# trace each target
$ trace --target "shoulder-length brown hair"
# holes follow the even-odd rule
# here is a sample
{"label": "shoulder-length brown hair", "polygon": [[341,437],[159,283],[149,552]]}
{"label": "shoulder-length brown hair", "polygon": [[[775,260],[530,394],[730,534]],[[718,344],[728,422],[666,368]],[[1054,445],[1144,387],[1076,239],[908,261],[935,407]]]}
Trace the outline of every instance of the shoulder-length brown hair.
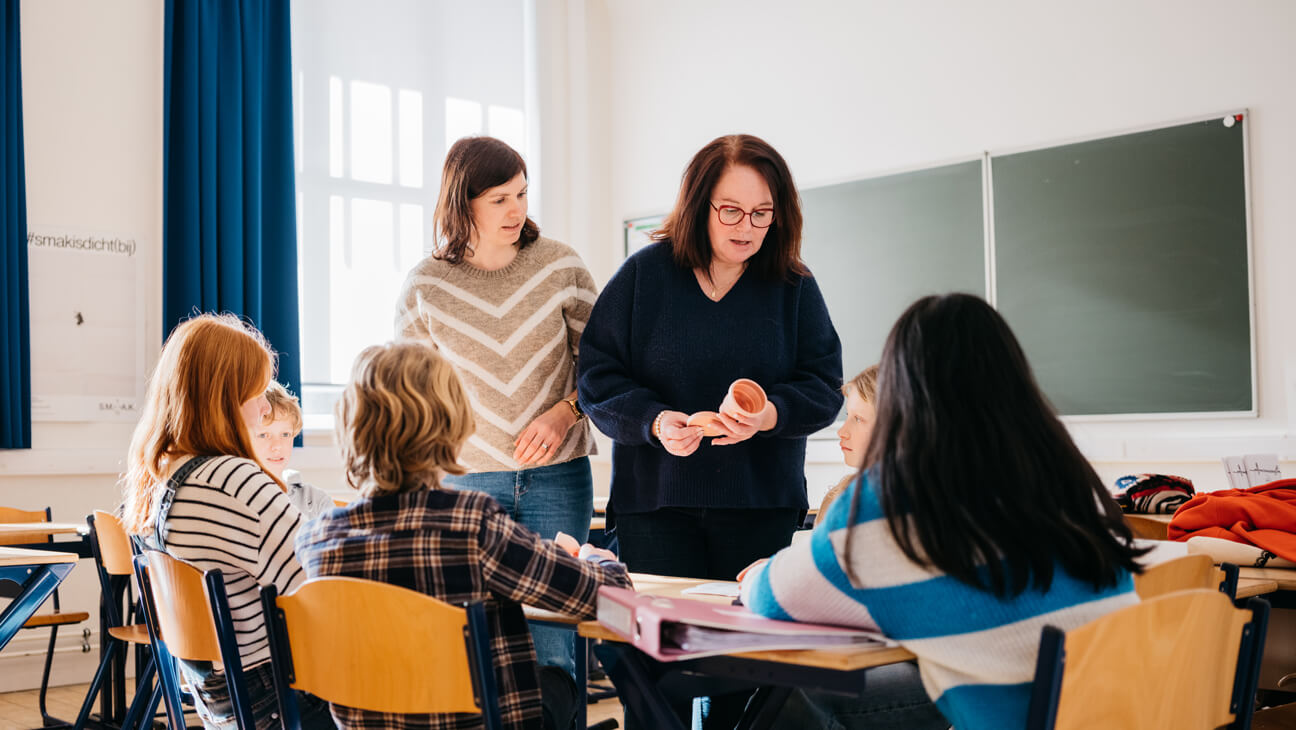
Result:
{"label": "shoulder-length brown hair", "polygon": [[425,487],[437,487],[442,474],[462,474],[467,471],[456,462],[462,445],[476,430],[470,401],[453,367],[431,345],[423,341],[407,340],[367,347],[356,357],[349,382],[335,408],[337,437],[342,453],[347,482],[367,497],[406,492]]}
{"label": "shoulder-length brown hair", "polygon": [[124,494],[123,525],[130,534],[145,534],[152,528],[153,510],[158,494],[166,483],[167,463],[173,457],[192,455],[237,456],[253,460],[282,488],[284,484],[270,475],[256,455],[248,428],[241,413],[241,405],[263,393],[275,370],[275,356],[260,332],[234,315],[201,314],[178,325],[169,336],[149,382],[145,403],[131,441],[125,475],[120,479]]}
{"label": "shoulder-length brown hair", "polygon": [[[519,174],[527,175],[526,165],[521,155],[503,141],[488,136],[473,136],[459,139],[450,147],[445,159],[440,190],[434,216],[434,237],[437,242],[433,254],[435,258],[455,264],[461,263],[469,251],[470,241],[474,226],[470,202],[490,189],[507,183]],[[539,227],[528,214],[517,241],[519,251],[534,242],[539,236]]]}
{"label": "shoulder-length brown hair", "polygon": [[676,264],[684,268],[708,269],[713,256],[708,230],[708,220],[712,213],[711,196],[720,177],[728,167],[743,165],[756,170],[766,181],[773,199],[774,217],[761,247],[751,258],[749,265],[765,280],[777,280],[809,275],[809,271],[801,258],[802,215],[799,195],[787,164],[779,153],[764,140],[746,133],[719,137],[705,146],[693,157],[685,171],[675,205],[660,229],[652,233],[653,240],[670,243]]}

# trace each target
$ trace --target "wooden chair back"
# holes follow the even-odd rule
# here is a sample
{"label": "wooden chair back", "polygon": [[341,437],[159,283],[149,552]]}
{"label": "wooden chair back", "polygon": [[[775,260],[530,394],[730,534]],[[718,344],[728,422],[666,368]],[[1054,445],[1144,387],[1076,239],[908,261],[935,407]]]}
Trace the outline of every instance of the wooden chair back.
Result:
{"label": "wooden chair back", "polygon": [[1144,600],[1176,591],[1205,588],[1223,591],[1231,598],[1235,595],[1237,567],[1230,564],[1217,567],[1209,555],[1195,554],[1181,557],[1151,566],[1134,578],[1136,592]]}
{"label": "wooden chair back", "polygon": [[108,512],[97,510],[93,512],[94,518],[92,525],[98,550],[98,556],[105,573],[114,576],[130,576],[133,572],[133,557],[130,538],[126,533],[119,518]]}
{"label": "wooden chair back", "polygon": [[[501,727],[484,608],[480,603],[460,608],[415,591],[375,581],[341,577],[311,579],[291,595],[279,596],[273,587],[262,588],[263,602],[281,703],[292,694],[287,688],[300,689],[335,703],[376,712],[403,713],[484,713],[487,728]],[[437,666],[437,682],[408,669],[413,666]],[[285,721],[296,716],[295,708],[283,708]]]}
{"label": "wooden chair back", "polygon": [[[0,507],[0,523],[35,523],[51,521],[49,509],[31,511],[8,507]],[[41,532],[19,532],[0,535],[0,545],[17,545],[38,543],[51,541],[50,534]]]}
{"label": "wooden chair back", "polygon": [[1269,606],[1264,600],[1252,598],[1245,609],[1239,609],[1217,589],[1197,589],[1164,594],[1107,615],[1065,633],[1052,626],[1044,627],[1027,728],[1059,729],[1102,728],[1110,730],[1159,727],[1181,730],[1249,727]]}
{"label": "wooden chair back", "polygon": [[145,550],[134,558],[135,573],[139,583],[146,622],[164,691],[171,728],[184,729],[179,675],[172,658],[198,662],[209,662],[223,670],[237,726],[241,730],[255,730],[251,699],[244,680],[240,653],[222,573],[218,569],[205,572],[160,550]]}
{"label": "wooden chair back", "polygon": [[155,625],[161,640],[165,643],[170,654],[181,659],[198,662],[207,661],[219,664],[222,660],[216,628],[204,589],[203,572],[197,568],[160,551],[147,551],[147,574]]}

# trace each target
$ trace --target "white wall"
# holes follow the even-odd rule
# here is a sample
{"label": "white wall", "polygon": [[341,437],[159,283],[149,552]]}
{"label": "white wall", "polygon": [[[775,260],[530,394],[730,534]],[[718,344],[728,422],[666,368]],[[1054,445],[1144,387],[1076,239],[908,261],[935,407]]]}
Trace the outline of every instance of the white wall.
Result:
{"label": "white wall", "polygon": [[[145,1],[102,3],[89,0],[44,0],[23,2],[20,8],[28,223],[98,230],[139,232],[140,254],[148,263],[148,330],[154,342],[160,341],[160,286],[163,8],[160,2]],[[130,437],[131,425],[35,423],[31,451],[0,451],[0,504],[30,509],[52,506],[56,521],[80,521],[95,508],[110,508],[117,502],[116,474]],[[64,609],[90,611],[95,653],[79,654],[81,626],[60,631],[60,646],[70,651],[59,654],[54,664],[54,683],[88,682],[97,661],[98,585],[90,562],[82,560],[61,588]],[[24,631],[0,654],[0,692],[34,686],[39,680],[41,656],[22,656],[33,651],[43,655],[48,632]],[[31,286],[75,286],[75,282],[32,282]]]}
{"label": "white wall", "polygon": [[[610,203],[599,223],[606,247],[588,258],[597,279],[606,280],[620,260],[622,219],[669,208],[686,162],[702,145],[722,133],[747,132],[763,137],[784,154],[800,186],[809,186],[1016,148],[1054,143],[1243,107],[1250,108],[1251,179],[1259,388],[1259,418],[1072,423],[1073,433],[1106,479],[1132,470],[1159,469],[1195,477],[1204,488],[1224,487],[1221,454],[1268,451],[1296,459],[1296,342],[1287,319],[1296,302],[1289,280],[1296,269],[1296,211],[1289,203],[1296,195],[1296,101],[1290,75],[1296,67],[1296,4],[1279,0],[1253,0],[1233,3],[1106,0],[1088,3],[1042,3],[1025,0],[886,2],[675,0],[643,3],[606,1],[606,25],[589,31],[605,38],[606,58],[590,58],[591,77],[610,76],[605,103],[610,117],[607,147],[592,154],[611,160]],[[811,460],[836,461],[834,443],[812,443]],[[821,475],[811,468],[811,490],[839,471],[826,465]],[[845,363],[851,372],[867,363]]]}

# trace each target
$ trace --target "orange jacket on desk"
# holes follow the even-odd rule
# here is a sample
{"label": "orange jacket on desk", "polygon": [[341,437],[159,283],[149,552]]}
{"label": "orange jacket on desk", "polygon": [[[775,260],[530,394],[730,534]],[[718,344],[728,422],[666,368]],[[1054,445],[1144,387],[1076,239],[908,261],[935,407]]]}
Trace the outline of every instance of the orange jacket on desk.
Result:
{"label": "orange jacket on desk", "polygon": [[1288,560],[1296,561],[1296,479],[1284,479],[1245,489],[1232,489],[1198,494],[1178,509],[1168,526],[1168,539],[1184,542],[1191,537],[1208,536],[1253,545]]}

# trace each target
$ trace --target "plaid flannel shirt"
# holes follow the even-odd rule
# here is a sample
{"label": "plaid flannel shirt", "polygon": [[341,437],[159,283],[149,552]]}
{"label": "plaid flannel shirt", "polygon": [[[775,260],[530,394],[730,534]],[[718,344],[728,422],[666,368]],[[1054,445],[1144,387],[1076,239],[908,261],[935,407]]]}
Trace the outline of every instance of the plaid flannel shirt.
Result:
{"label": "plaid flannel shirt", "polygon": [[[296,540],[296,551],[309,577],[344,576],[375,580],[406,587],[451,603],[486,600],[502,720],[508,728],[540,728],[541,704],[535,653],[521,603],[590,619],[595,615],[597,590],[602,585],[629,587],[630,581],[623,565],[614,562],[600,565],[574,558],[552,543],[510,519],[493,499],[480,492],[426,489],[358,501],[326,513],[301,528]],[[371,712],[334,704],[332,710],[340,728],[481,728],[481,716],[465,714],[402,715]],[[409,672],[425,671],[428,681],[437,681],[436,667],[408,667]]]}

